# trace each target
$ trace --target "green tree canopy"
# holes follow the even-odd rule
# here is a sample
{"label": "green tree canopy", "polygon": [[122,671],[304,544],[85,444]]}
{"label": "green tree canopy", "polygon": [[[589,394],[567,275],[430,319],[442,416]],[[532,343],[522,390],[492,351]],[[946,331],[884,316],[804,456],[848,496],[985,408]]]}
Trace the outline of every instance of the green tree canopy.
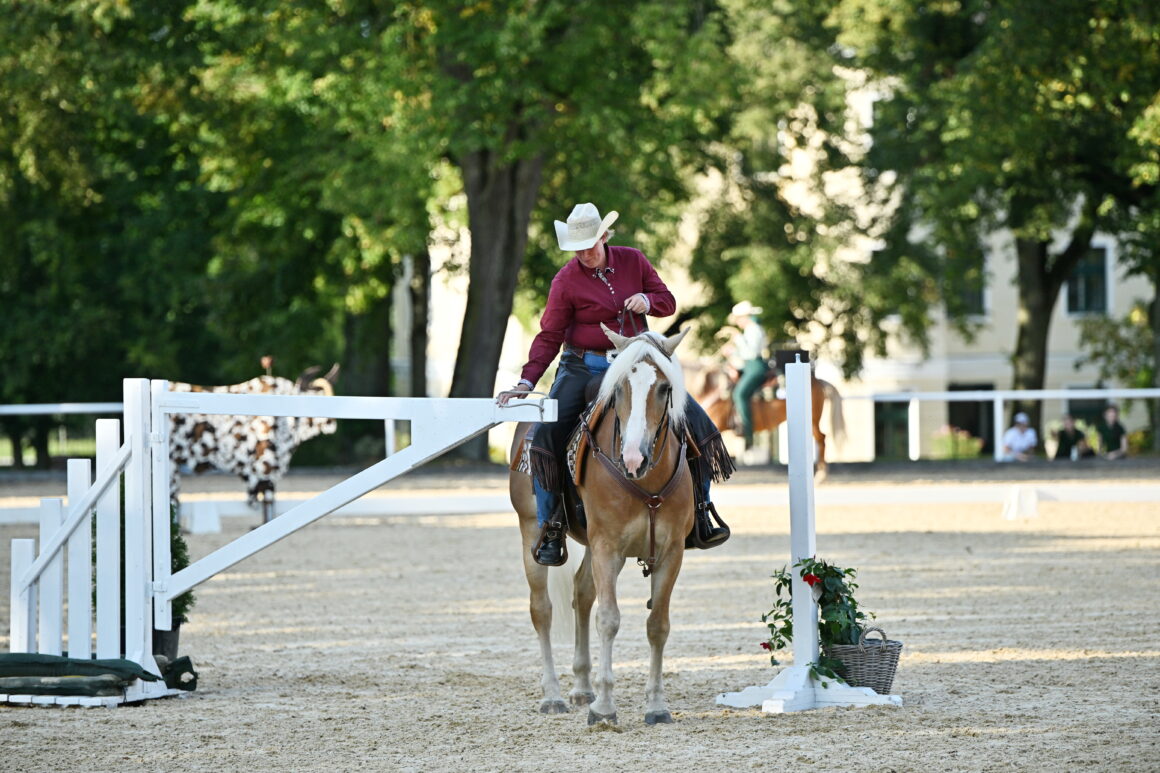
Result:
{"label": "green tree canopy", "polygon": [[[825,326],[830,337],[843,340],[847,371],[856,370],[864,346],[883,350],[883,317],[898,313],[904,332],[925,343],[930,307],[939,302],[968,334],[960,290],[983,282],[983,237],[1003,227],[1013,233],[1019,268],[1020,323],[1014,347],[1015,387],[1041,387],[1045,371],[1047,326],[1059,290],[1097,229],[1116,230],[1155,207],[1157,93],[1160,88],[1160,29],[1150,4],[1093,0],[925,3],[914,0],[833,0],[821,3],[781,0],[769,14],[743,0],[737,0],[732,18],[743,21],[733,51],[750,75],[747,87],[770,98],[743,100],[747,110],[729,144],[741,160],[732,179],[744,204],[719,207],[706,226],[710,235],[725,234],[711,249],[737,262],[728,272],[785,284],[781,287],[743,282],[764,306],[791,310],[779,323],[791,336],[805,320]],[[809,148],[815,163],[812,175],[818,208],[804,212],[791,203],[793,151]],[[842,175],[856,171],[862,198],[858,207],[829,192]],[[794,57],[779,83],[759,66],[763,58]],[[841,261],[842,252],[859,241],[874,247],[871,261]],[[854,111],[867,96],[873,98],[873,119],[863,128]],[[760,266],[769,256],[798,270],[780,273]],[[718,279],[719,311],[735,292]],[[745,222],[752,205],[760,223]],[[773,105],[769,114],[753,106]]]}

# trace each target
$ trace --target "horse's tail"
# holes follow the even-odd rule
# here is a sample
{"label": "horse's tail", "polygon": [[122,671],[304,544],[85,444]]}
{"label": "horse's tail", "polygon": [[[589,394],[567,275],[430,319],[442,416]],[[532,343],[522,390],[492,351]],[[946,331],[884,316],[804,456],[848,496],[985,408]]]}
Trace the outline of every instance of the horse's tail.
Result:
{"label": "horse's tail", "polygon": [[840,442],[845,436],[846,431],[842,403],[842,398],[836,387],[832,384],[823,380],[821,382],[831,409],[831,428],[834,439]]}
{"label": "horse's tail", "polygon": [[575,641],[575,614],[573,606],[574,590],[574,576],[580,559],[574,552],[582,548],[576,543],[572,542],[569,551],[568,562],[558,567],[551,567],[548,572],[548,594],[552,609],[551,639],[554,646],[572,646]]}

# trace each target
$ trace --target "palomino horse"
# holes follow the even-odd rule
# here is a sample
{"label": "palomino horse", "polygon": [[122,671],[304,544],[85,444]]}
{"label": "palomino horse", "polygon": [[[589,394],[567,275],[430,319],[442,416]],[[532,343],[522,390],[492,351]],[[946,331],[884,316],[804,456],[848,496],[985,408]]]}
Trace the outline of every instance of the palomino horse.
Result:
{"label": "palomino horse", "polygon": [[[812,430],[817,446],[817,461],[816,474],[820,479],[826,476],[826,437],[820,426],[823,409],[827,399],[831,407],[831,426],[835,438],[841,438],[845,431],[840,392],[830,383],[811,375]],[[710,370],[705,373],[697,399],[718,429],[723,432],[734,428],[736,412],[732,397],[732,384],[724,372],[719,370]],[[751,398],[754,432],[771,431],[786,421],[786,401],[780,398],[768,399],[759,391]]]}
{"label": "palomino horse", "polygon": [[[628,556],[637,556],[652,584],[647,629],[651,655],[646,690],[645,721],[648,725],[673,722],[663,688],[662,658],[669,631],[669,599],[682,564],[685,539],[692,529],[694,513],[693,481],[685,457],[684,408],[687,396],[682,370],[672,353],[687,331],[668,338],[649,332],[630,338],[606,331],[619,353],[603,379],[596,400],[592,424],[582,423],[589,447],[584,453],[582,475],[577,487],[587,519],[586,531],[573,522],[568,533],[588,548],[574,577],[575,643],[573,666],[575,682],[569,698],[574,705],[589,705],[588,723],[617,722],[613,691],[612,648],[620,623],[616,592],[617,578]],[[511,500],[519,516],[532,622],[539,638],[543,663],[541,713],[564,713],[570,709],[561,696],[550,641],[552,607],[548,592],[548,568],[535,563],[531,553],[540,535],[530,475],[514,469],[510,479]],[[597,602],[596,626],[600,639],[599,666],[592,689],[589,642],[592,603]],[[513,458],[522,453],[527,424],[518,427],[512,449]]]}

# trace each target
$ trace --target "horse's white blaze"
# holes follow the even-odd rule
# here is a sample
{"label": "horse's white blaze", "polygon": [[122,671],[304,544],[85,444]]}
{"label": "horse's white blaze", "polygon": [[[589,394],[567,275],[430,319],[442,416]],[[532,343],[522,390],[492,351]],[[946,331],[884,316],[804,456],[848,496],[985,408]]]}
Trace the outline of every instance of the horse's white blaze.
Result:
{"label": "horse's white blaze", "polygon": [[629,415],[623,431],[622,458],[626,471],[634,475],[644,461],[642,448],[646,438],[644,437],[647,424],[647,401],[652,385],[657,381],[657,372],[653,367],[641,363],[636,365],[630,373],[627,380],[631,388],[631,401]]}

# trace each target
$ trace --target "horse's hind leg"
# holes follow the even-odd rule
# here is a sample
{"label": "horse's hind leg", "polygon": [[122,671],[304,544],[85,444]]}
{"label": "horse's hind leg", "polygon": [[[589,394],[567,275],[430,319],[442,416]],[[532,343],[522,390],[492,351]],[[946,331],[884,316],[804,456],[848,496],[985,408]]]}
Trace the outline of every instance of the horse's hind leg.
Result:
{"label": "horse's hind leg", "polygon": [[619,628],[620,618],[616,595],[616,581],[625,561],[624,557],[609,549],[595,550],[589,548],[593,553],[592,566],[597,602],[596,625],[600,638],[600,658],[595,686],[596,699],[590,706],[588,720],[589,725],[604,721],[616,724],[617,718],[613,691],[614,681],[612,663],[613,643]]}
{"label": "horse's hind leg", "polygon": [[569,696],[572,704],[579,706],[591,704],[596,698],[590,679],[591,671],[590,636],[591,620],[591,612],[595,599],[595,591],[590,554],[587,550],[574,579],[575,643],[573,663],[575,682]]}
{"label": "horse's hind leg", "polygon": [[647,632],[650,648],[650,666],[646,689],[645,721],[647,725],[673,722],[668,706],[663,683],[663,654],[670,628],[669,609],[671,594],[683,560],[683,550],[671,550],[659,560],[652,578],[652,609],[647,621]]}
{"label": "horse's hind leg", "polygon": [[817,460],[815,468],[815,483],[820,483],[825,480],[828,474],[828,468],[825,457],[826,445],[826,436],[822,433],[817,424],[814,424],[814,437],[817,449]]}

